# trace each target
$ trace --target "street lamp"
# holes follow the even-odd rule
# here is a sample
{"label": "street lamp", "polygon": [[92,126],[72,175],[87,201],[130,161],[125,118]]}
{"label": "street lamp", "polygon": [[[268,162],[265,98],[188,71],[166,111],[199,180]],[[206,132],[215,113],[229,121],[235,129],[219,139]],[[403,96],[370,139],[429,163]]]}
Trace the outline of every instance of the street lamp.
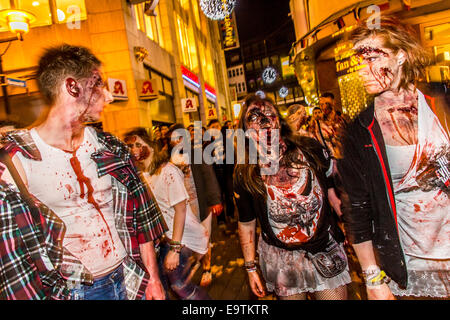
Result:
{"label": "street lamp", "polygon": [[6,76],[3,72],[2,58],[9,48],[11,42],[17,40],[23,41],[23,35],[29,32],[30,24],[34,22],[37,18],[31,13],[23,10],[13,9],[0,10],[0,21],[5,24],[8,25],[9,29],[16,36],[11,38],[0,39],[0,43],[8,42],[8,46],[5,50],[0,56],[0,69],[1,83],[4,100],[5,108],[5,113],[9,115],[9,102],[6,85]]}

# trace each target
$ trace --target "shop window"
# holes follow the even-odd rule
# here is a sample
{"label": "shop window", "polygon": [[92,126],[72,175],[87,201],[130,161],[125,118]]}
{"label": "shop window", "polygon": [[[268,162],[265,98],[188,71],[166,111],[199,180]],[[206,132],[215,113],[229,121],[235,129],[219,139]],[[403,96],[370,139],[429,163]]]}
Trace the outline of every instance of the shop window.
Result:
{"label": "shop window", "polygon": [[279,62],[279,57],[275,55],[271,57],[271,61],[272,65],[277,66],[277,65]]}
{"label": "shop window", "polygon": [[246,70],[248,71],[252,71],[253,69],[253,63],[251,62],[247,62],[245,65]]}
{"label": "shop window", "polygon": [[[30,12],[35,15],[36,21],[30,26],[31,28],[35,27],[52,25],[54,23],[72,23],[87,19],[87,15],[85,5],[85,0],[17,0],[13,1],[7,0],[0,0],[0,10],[11,9],[11,2],[13,2],[16,8]],[[0,29],[0,32],[9,31],[8,27],[3,25]]]}
{"label": "shop window", "polygon": [[[64,23],[77,21],[82,20],[87,20],[87,14],[84,0],[55,0],[57,16],[58,23]],[[28,1],[33,3],[31,5],[38,3],[38,1]]]}
{"label": "shop window", "polygon": [[173,96],[172,80],[171,82],[171,80],[167,78],[163,78],[164,93],[168,95]]}
{"label": "shop window", "polygon": [[238,90],[237,90],[239,94],[241,91],[241,83],[238,83]]}
{"label": "shop window", "polygon": [[145,26],[144,19],[143,6],[141,5],[136,5],[134,6],[136,25],[138,30],[145,32]]}
{"label": "shop window", "polygon": [[198,66],[197,55],[193,33],[193,30],[188,25],[182,18],[179,14],[177,14],[178,40],[180,47],[180,57],[184,65],[194,72],[198,72]]}
{"label": "shop window", "polygon": [[254,63],[255,69],[261,69],[261,61],[259,60],[255,60]]}
{"label": "shop window", "polygon": [[200,12],[198,4],[198,0],[193,0],[192,3],[193,10],[196,24],[196,26],[198,30],[202,30],[200,20]]}
{"label": "shop window", "polygon": [[159,3],[156,7],[154,11],[157,16],[150,16],[144,13],[144,8],[145,4],[141,3],[134,6],[136,23],[138,29],[144,32],[149,38],[157,43],[162,47],[164,47],[164,41],[163,37],[161,17]]}
{"label": "shop window", "polygon": [[158,99],[158,104],[157,108],[151,109],[152,120],[154,120],[172,123],[176,122],[175,116],[175,112],[173,100],[173,95],[172,80],[166,76],[147,66],[145,66],[151,79],[157,79],[158,85],[159,94]]}
{"label": "shop window", "polygon": [[450,22],[446,22],[448,23],[445,23],[433,26],[427,27],[424,28],[424,32],[425,38],[426,41],[430,41],[437,40],[437,39],[450,41]]}

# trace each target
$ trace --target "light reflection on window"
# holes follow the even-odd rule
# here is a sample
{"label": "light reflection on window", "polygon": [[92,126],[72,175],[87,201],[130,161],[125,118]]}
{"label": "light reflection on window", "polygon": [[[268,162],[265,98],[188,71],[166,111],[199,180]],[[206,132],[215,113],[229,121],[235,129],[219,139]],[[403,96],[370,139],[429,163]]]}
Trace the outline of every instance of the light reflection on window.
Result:
{"label": "light reflection on window", "polygon": [[[53,23],[59,23],[74,22],[87,19],[87,14],[85,4],[85,0],[15,0],[15,7],[21,10],[28,11],[36,16],[36,21],[29,28],[51,25]],[[0,0],[0,10],[9,9],[11,8],[11,4],[10,0]],[[3,24],[0,28],[0,32],[4,32],[9,31],[8,27]],[[54,17],[52,20],[52,6],[54,9]]]}

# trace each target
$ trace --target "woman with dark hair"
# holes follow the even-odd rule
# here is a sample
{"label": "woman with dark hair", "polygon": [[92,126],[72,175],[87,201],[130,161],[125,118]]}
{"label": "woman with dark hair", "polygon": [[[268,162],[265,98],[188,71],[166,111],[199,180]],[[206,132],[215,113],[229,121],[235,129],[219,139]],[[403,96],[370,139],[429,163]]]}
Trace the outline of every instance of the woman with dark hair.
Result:
{"label": "woman with dark hair", "polygon": [[160,245],[159,260],[160,266],[173,292],[182,300],[206,300],[210,298],[206,291],[191,282],[190,276],[193,266],[208,252],[209,238],[209,232],[200,222],[198,216],[194,214],[189,202],[192,196],[185,188],[185,176],[182,170],[170,161],[168,154],[161,151],[158,143],[151,141],[147,131],[143,128],[139,128],[126,134],[124,140],[130,148],[133,157],[142,169],[142,175],[149,186],[160,208],[168,228],[169,229]]}
{"label": "woman with dark hair", "polygon": [[377,29],[363,21],[353,32],[351,39],[363,65],[359,72],[366,91],[374,97],[374,102],[356,118],[349,128],[344,146],[344,159],[338,162],[338,167],[349,201],[344,207],[344,222],[348,237],[356,252],[364,275],[369,299],[394,299],[394,296],[449,297],[450,259],[450,225],[449,221],[450,193],[450,149],[449,136],[428,104],[435,107],[435,99],[424,95],[416,88],[416,84],[423,72],[428,60],[427,55],[411,28],[390,17],[382,17]]}
{"label": "woman with dark hair", "polygon": [[[252,291],[260,298],[266,294],[257,270],[255,258],[256,252],[255,238],[256,218],[262,227],[258,247],[260,269],[269,291],[274,291],[280,299],[305,299],[308,292],[315,294],[316,299],[347,299],[346,284],[351,282],[348,270],[347,258],[342,246],[344,237],[336,222],[336,216],[332,214],[328,200],[338,210],[340,204],[333,189],[333,182],[330,177],[331,159],[323,147],[314,139],[294,135],[288,125],[270,99],[263,99],[255,95],[250,95],[245,100],[239,126],[249,138],[245,146],[245,164],[238,159],[234,175],[234,191],[239,214],[239,236]],[[257,164],[250,164],[251,150],[249,143],[253,143],[258,153],[259,160]],[[274,171],[267,170],[266,158],[270,158]]]}

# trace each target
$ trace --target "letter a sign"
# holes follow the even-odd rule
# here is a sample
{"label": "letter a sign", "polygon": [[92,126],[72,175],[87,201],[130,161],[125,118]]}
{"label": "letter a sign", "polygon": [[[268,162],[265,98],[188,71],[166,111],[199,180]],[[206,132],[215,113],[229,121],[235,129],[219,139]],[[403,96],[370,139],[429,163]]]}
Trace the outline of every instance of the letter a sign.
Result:
{"label": "letter a sign", "polygon": [[217,119],[217,113],[215,107],[210,107],[209,109],[208,107],[207,114],[207,118],[210,119]]}
{"label": "letter a sign", "polygon": [[184,98],[186,99],[182,99],[182,111],[185,112],[193,112],[197,111],[197,107],[196,100],[193,98]]}
{"label": "letter a sign", "polygon": [[149,100],[158,98],[158,85],[156,80],[154,79],[146,79],[144,80],[138,80],[137,83],[137,88],[139,95],[140,100]]}
{"label": "letter a sign", "polygon": [[126,81],[124,80],[118,79],[108,78],[108,88],[110,92],[114,98],[114,100],[128,100],[128,95]]}

